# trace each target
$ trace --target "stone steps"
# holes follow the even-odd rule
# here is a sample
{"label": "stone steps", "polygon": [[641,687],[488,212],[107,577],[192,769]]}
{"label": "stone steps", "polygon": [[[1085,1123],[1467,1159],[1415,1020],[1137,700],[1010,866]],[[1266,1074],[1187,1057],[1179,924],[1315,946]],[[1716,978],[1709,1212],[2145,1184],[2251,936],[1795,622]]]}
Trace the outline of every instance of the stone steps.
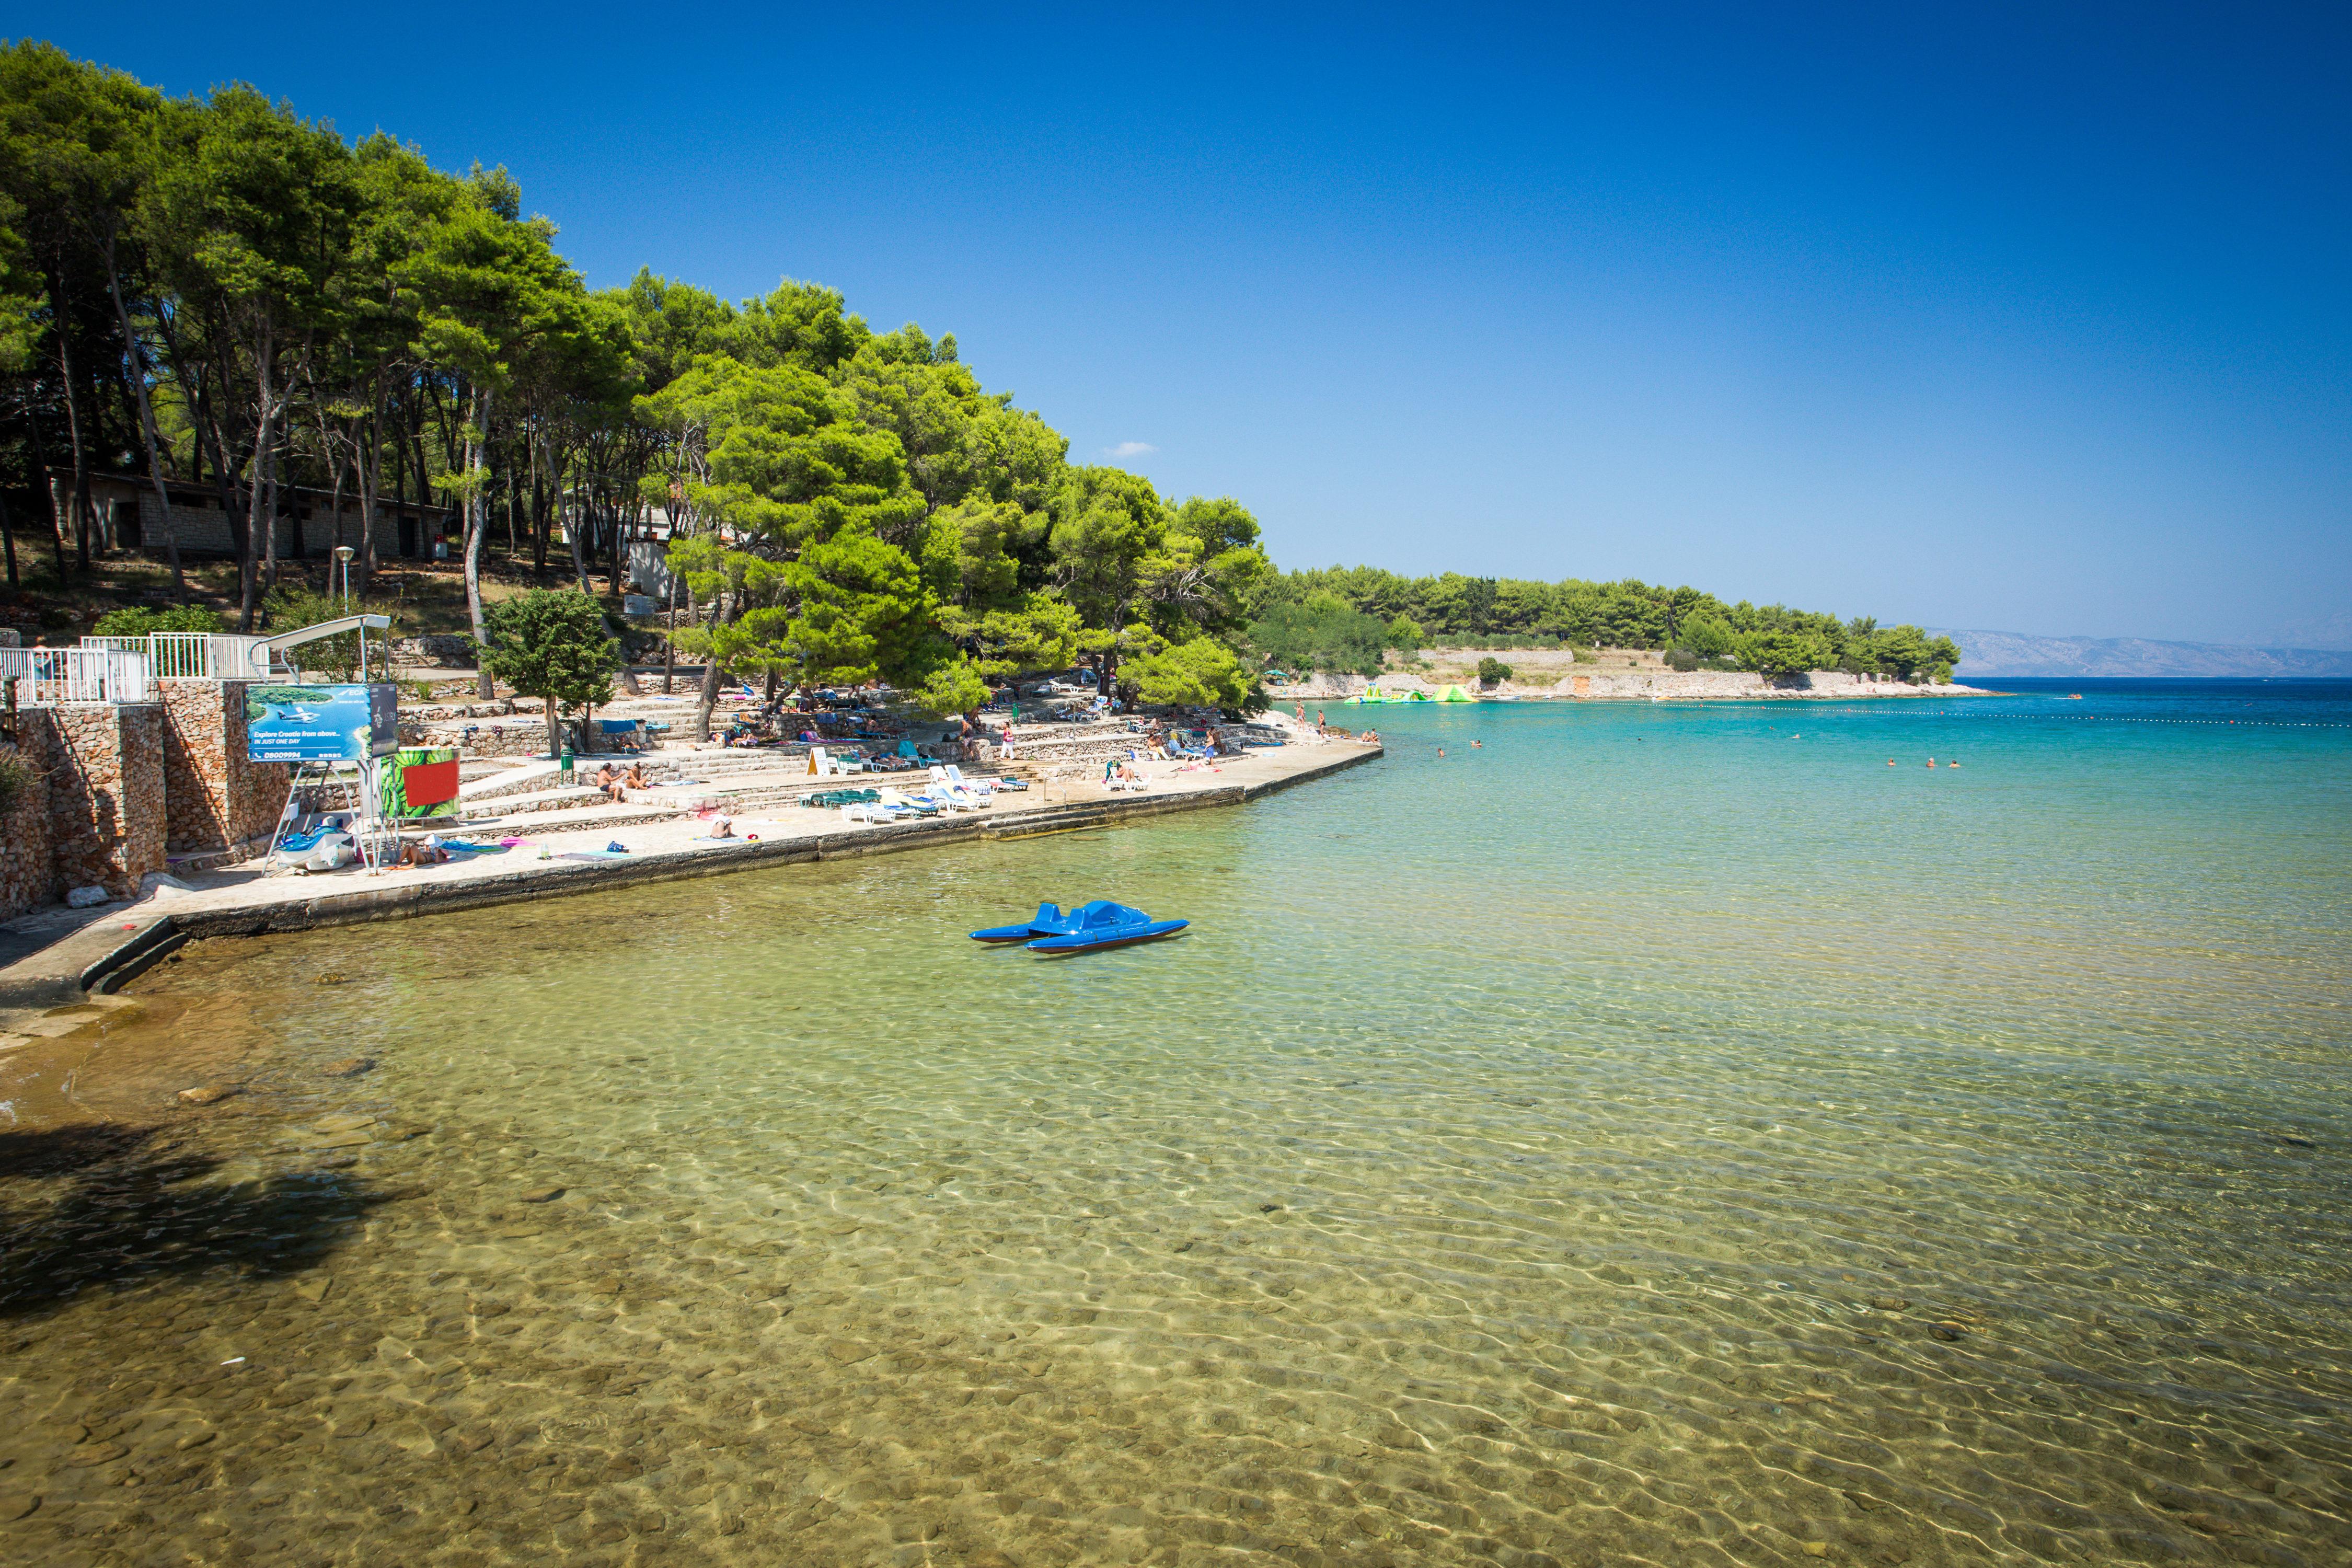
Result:
{"label": "stone steps", "polygon": [[560,778],[561,761],[541,761],[509,766],[469,779],[460,779],[459,798],[464,803],[518,795],[540,790]]}
{"label": "stone steps", "polygon": [[460,820],[488,819],[554,811],[604,798],[602,791],[583,784],[499,795],[485,799],[461,799],[457,816]]}
{"label": "stone steps", "polygon": [[616,805],[602,802],[593,805],[557,808],[526,814],[517,818],[467,818],[453,823],[448,819],[428,819],[406,825],[410,833],[458,830],[469,833],[488,832],[493,828],[507,828],[533,837],[558,832],[614,828],[674,819],[689,814],[681,804]]}

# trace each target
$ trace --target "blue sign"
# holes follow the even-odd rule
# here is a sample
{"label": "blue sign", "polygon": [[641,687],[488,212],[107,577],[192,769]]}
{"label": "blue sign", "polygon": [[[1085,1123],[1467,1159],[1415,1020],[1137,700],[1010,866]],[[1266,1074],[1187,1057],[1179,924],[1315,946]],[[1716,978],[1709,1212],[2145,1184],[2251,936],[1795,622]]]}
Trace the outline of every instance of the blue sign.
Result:
{"label": "blue sign", "polygon": [[250,685],[247,690],[248,759],[256,763],[310,763],[366,760],[397,749],[397,688],[388,682],[325,685]]}

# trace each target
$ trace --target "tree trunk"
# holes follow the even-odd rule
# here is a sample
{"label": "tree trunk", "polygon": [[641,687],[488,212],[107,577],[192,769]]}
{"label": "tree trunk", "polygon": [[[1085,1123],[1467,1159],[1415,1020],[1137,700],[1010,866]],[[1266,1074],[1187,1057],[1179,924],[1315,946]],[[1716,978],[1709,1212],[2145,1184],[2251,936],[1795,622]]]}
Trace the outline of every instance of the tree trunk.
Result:
{"label": "tree trunk", "polygon": [[[187,601],[187,590],[171,511],[170,500],[160,460],[160,445],[147,386],[144,355],[134,334],[121,287],[114,229],[110,226],[104,247],[110,291],[130,361],[130,380],[135,395],[150,475],[159,504],[159,518],[173,578],[174,601],[184,605]],[[11,582],[15,583],[11,554]]]}
{"label": "tree trunk", "polygon": [[[49,488],[53,527],[50,531],[58,586],[61,591],[67,584],[67,566],[63,552],[62,520],[57,516],[55,489],[52,484]],[[26,405],[33,471],[46,480],[47,467],[44,459],[44,447],[40,434],[40,421],[33,413],[29,398]]]}
{"label": "tree trunk", "polygon": [[[707,657],[701,685],[697,723],[697,740],[707,742],[710,738],[710,727],[720,679],[719,660],[714,647]],[[715,633],[725,595],[723,591],[714,602],[709,617],[709,628]]]}
{"label": "tree trunk", "polygon": [[9,587],[14,591],[20,586],[18,565],[4,494],[0,496],[0,547],[5,547],[6,576]]}
{"label": "tree trunk", "polygon": [[670,574],[672,580],[669,597],[668,614],[665,625],[665,669],[663,689],[665,695],[673,694],[676,660],[676,647],[675,643],[677,599],[680,574],[673,570]]}
{"label": "tree trunk", "polygon": [[[479,555],[487,526],[486,498],[483,493],[480,442],[489,414],[490,396],[487,389],[476,388],[473,419],[469,420],[466,444],[467,472],[469,483],[466,492],[465,577],[471,626],[478,647],[487,648],[488,641],[479,583]],[[478,694],[487,700],[495,697],[495,680],[486,668],[479,672]]]}
{"label": "tree trunk", "polygon": [[[331,502],[333,528],[333,543],[327,555],[328,588],[331,594],[337,586],[336,578],[340,567],[343,592],[349,594],[350,574],[348,566],[343,565],[334,552],[345,544],[341,497],[343,490],[344,473],[341,462],[334,458],[327,424],[322,416],[321,424],[322,444],[326,450],[331,476]],[[297,539],[300,539],[300,529],[297,522]]]}
{"label": "tree trunk", "polygon": [[379,372],[373,407],[364,426],[369,436],[365,451],[355,454],[354,464],[361,494],[362,539],[360,545],[361,587],[364,593],[376,568],[373,530],[381,480],[381,432],[383,399],[381,375]]}
{"label": "tree trunk", "polygon": [[557,699],[551,695],[544,698],[544,712],[551,760],[560,758],[562,750]]}
{"label": "tree trunk", "polygon": [[274,384],[274,335],[265,328],[257,344],[257,359],[256,381],[260,397],[252,473],[248,483],[249,507],[247,534],[240,554],[240,632],[251,632],[257,599],[254,538],[256,531],[262,531],[265,547],[274,564],[275,544],[274,518],[265,515],[270,453],[274,446],[275,408],[270,395]]}
{"label": "tree trunk", "polygon": [[520,504],[520,489],[515,469],[510,466],[501,474],[505,480],[505,510],[509,539],[509,557],[510,564],[520,553],[519,514]]}
{"label": "tree trunk", "polygon": [[[69,314],[65,301],[62,265],[50,268],[47,282],[51,309],[51,320],[60,372],[60,388],[66,401],[74,478],[71,510],[76,513],[75,526],[78,530],[78,563],[85,575],[89,571],[88,459],[82,428],[83,413],[74,389],[74,377],[68,341]],[[62,535],[68,526],[62,515],[58,521]],[[60,586],[64,580],[64,568],[60,560]],[[52,510],[57,511],[52,486]]]}
{"label": "tree trunk", "polygon": [[582,539],[586,524],[587,510],[586,504],[583,500],[573,512],[567,512],[567,536],[577,585],[582,594],[591,594]]}
{"label": "tree trunk", "polygon": [[530,445],[533,555],[533,580],[536,584],[544,586],[549,540],[548,506],[545,472],[541,463],[545,443],[534,439]]}

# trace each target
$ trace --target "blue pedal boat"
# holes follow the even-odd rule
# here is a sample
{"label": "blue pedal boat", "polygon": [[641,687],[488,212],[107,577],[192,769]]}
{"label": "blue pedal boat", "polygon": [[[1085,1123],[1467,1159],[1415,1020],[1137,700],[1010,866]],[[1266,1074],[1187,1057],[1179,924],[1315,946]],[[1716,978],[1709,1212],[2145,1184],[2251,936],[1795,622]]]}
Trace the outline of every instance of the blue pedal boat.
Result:
{"label": "blue pedal boat", "polygon": [[1025,943],[1029,951],[1050,956],[1062,956],[1159,940],[1177,934],[1189,927],[1188,920],[1155,921],[1141,911],[1104,900],[1086,904],[1074,913],[1075,929],[1040,936]]}
{"label": "blue pedal boat", "polygon": [[970,933],[972,940],[991,943],[1024,942],[1034,938],[1070,932],[1076,930],[1081,910],[1076,909],[1066,915],[1053,902],[1042,902],[1034,920],[1024,922],[974,931]]}

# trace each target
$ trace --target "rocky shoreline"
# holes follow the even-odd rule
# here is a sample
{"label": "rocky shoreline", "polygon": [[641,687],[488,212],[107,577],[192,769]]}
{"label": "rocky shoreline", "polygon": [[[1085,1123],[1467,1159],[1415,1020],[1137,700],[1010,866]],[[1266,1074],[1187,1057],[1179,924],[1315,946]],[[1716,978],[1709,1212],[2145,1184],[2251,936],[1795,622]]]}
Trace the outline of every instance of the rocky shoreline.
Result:
{"label": "rocky shoreline", "polygon": [[1336,701],[1360,695],[1375,683],[1385,693],[1418,691],[1433,698],[1450,685],[1460,684],[1486,698],[1511,700],[1844,700],[1894,698],[1944,698],[1996,695],[1984,689],[1949,682],[1913,682],[1834,671],[1813,671],[1770,680],[1748,671],[1675,671],[1660,664],[1628,659],[1613,668],[1602,663],[1576,664],[1565,654],[1517,652],[1499,656],[1513,668],[1514,675],[1482,691],[1471,671],[1467,679],[1450,677],[1442,666],[1434,672],[1391,668],[1374,679],[1353,674],[1318,674],[1303,681],[1267,685],[1268,697],[1277,701]]}

